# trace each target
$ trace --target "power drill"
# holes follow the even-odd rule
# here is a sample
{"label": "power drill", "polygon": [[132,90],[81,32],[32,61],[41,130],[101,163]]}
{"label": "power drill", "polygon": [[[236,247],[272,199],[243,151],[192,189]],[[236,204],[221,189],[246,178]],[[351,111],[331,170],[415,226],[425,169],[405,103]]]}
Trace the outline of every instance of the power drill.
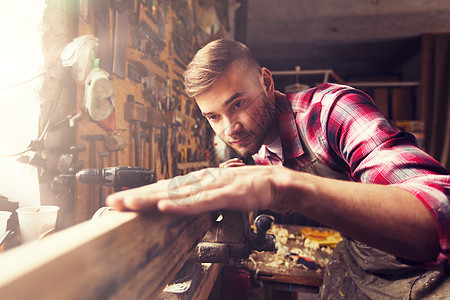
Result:
{"label": "power drill", "polygon": [[138,187],[153,183],[155,182],[155,174],[154,170],[147,169],[139,167],[127,167],[120,166],[116,167],[111,167],[100,169],[84,169],[75,174],[78,181],[88,184],[100,184],[110,186],[112,186],[115,192]]}

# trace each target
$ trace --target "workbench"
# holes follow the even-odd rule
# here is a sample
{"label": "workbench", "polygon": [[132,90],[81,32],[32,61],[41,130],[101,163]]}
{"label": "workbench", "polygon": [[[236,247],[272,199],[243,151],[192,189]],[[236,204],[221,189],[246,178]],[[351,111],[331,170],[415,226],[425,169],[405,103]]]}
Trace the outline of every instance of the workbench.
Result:
{"label": "workbench", "polygon": [[[311,293],[317,293],[323,281],[324,269],[331,255],[332,249],[330,246],[326,247],[319,247],[317,251],[305,246],[305,238],[301,233],[302,228],[317,230],[323,232],[329,232],[338,233],[328,228],[314,227],[306,227],[294,225],[279,225],[275,224],[272,229],[277,237],[277,245],[279,249],[277,253],[271,252],[256,252],[251,254],[249,258],[244,261],[245,268],[249,270],[253,277],[254,281],[266,287],[271,287],[275,289],[287,291]],[[285,253],[299,250],[303,252],[305,257],[309,258],[316,262],[318,268],[316,270],[310,269],[303,265],[292,261],[285,257]],[[280,228],[285,232],[280,235]],[[289,232],[286,239],[286,232]],[[309,244],[307,240],[306,244]]]}

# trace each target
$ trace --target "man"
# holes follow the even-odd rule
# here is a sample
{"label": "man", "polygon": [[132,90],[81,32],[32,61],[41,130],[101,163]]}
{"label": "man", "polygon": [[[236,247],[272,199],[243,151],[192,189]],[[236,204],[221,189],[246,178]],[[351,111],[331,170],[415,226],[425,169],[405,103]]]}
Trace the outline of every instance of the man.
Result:
{"label": "man", "polygon": [[321,298],[361,298],[422,297],[431,287],[442,290],[446,272],[450,274],[450,173],[417,147],[412,136],[393,127],[376,108],[373,102],[366,94],[346,86],[327,84],[309,90],[287,95],[275,91],[273,79],[269,70],[259,65],[246,46],[234,41],[222,39],[211,42],[198,52],[185,72],[185,87],[188,94],[196,99],[198,106],[218,136],[243,157],[253,157],[257,166],[246,166],[236,159],[225,162],[220,169],[207,169],[191,173],[176,185],[170,180],[160,181],[152,185],[111,195],[107,200],[108,205],[120,210],[144,210],[157,209],[163,212],[182,214],[194,214],[216,209],[295,211],[341,232],[345,238],[335,251],[328,267],[321,292]]}

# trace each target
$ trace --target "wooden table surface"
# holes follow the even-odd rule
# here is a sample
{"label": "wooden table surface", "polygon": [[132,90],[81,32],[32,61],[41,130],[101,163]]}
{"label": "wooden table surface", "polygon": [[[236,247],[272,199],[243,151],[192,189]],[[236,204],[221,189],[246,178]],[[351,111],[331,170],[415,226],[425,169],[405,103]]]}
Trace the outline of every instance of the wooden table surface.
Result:
{"label": "wooden table surface", "polygon": [[[281,283],[313,287],[318,288],[322,284],[324,272],[324,268],[331,254],[329,249],[322,247],[316,250],[310,249],[304,245],[304,240],[300,232],[303,226],[289,225],[282,225],[276,224],[272,227],[274,233],[280,232],[279,229],[287,229],[289,236],[288,240],[277,237],[277,246],[281,246],[282,249],[277,252],[258,252],[252,253],[248,259],[244,263],[247,268],[253,275],[257,281],[261,280],[264,282]],[[301,264],[298,264],[285,257],[284,253],[294,251],[299,249],[307,253],[306,257],[313,259],[319,265],[317,270],[309,269]],[[331,230],[327,228],[311,227],[311,229],[326,230]]]}

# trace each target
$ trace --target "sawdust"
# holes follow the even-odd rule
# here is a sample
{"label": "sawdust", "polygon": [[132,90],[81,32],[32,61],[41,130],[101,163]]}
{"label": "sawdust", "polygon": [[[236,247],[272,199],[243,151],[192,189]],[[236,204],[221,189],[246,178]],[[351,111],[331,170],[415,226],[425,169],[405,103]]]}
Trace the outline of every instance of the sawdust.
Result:
{"label": "sawdust", "polygon": [[274,234],[276,238],[277,252],[269,256],[269,260],[265,256],[265,261],[261,261],[261,253],[253,253],[250,257],[253,263],[260,266],[262,264],[270,268],[275,268],[280,271],[288,272],[293,268],[309,270],[306,266],[291,259],[290,256],[294,254],[307,258],[313,261],[317,264],[318,268],[315,272],[322,272],[329,260],[329,257],[337,243],[342,239],[339,233],[333,230],[318,229],[314,229],[307,227],[302,227],[300,232],[291,232],[286,228],[278,224],[274,224],[268,232]]}

